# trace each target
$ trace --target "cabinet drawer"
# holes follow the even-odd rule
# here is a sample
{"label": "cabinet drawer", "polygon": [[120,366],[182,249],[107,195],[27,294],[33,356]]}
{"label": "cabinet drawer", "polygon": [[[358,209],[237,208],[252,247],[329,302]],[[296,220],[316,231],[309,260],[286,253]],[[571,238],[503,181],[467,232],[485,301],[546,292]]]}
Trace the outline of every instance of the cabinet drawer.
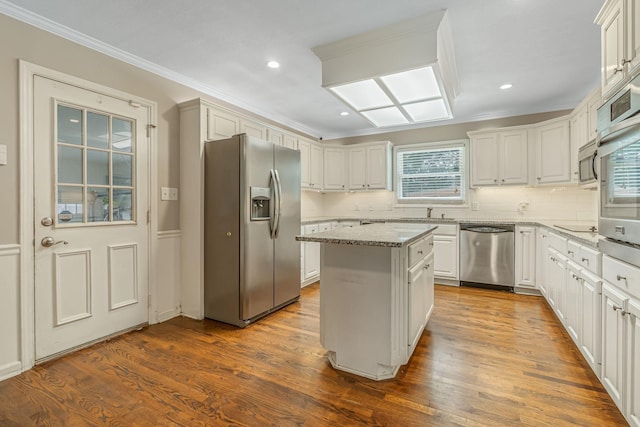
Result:
{"label": "cabinet drawer", "polygon": [[602,254],[598,251],[581,245],[580,252],[580,256],[578,260],[579,264],[597,275],[600,275],[602,270]]}
{"label": "cabinet drawer", "polygon": [[435,234],[442,235],[457,235],[457,231],[458,227],[456,224],[434,224],[438,227],[434,232]]}
{"label": "cabinet drawer", "polygon": [[552,232],[550,233],[549,234],[549,246],[552,247],[564,255],[567,254],[567,239],[559,235]]}
{"label": "cabinet drawer", "polygon": [[409,270],[408,278],[408,282],[410,283],[414,283],[419,280],[421,276],[423,273],[424,268],[425,258],[421,258],[419,262]]}
{"label": "cabinet drawer", "polygon": [[567,249],[566,253],[567,257],[573,261],[578,262],[580,261],[581,246],[577,243],[573,241],[568,241],[567,244]]}
{"label": "cabinet drawer", "polygon": [[602,261],[602,268],[603,278],[610,283],[632,295],[637,298],[640,298],[640,268],[634,266],[605,255]]}
{"label": "cabinet drawer", "polygon": [[423,258],[428,254],[431,248],[428,244],[428,239],[423,238],[413,243],[408,246],[408,258],[410,267]]}

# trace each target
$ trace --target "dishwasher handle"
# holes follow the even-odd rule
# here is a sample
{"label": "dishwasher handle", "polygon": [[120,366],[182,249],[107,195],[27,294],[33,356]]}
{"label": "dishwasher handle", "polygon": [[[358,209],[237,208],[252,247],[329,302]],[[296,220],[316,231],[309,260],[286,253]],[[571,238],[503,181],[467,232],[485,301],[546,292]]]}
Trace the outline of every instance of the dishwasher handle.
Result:
{"label": "dishwasher handle", "polygon": [[500,228],[483,226],[481,227],[471,227],[462,229],[461,231],[466,231],[478,233],[489,234],[506,233],[513,232],[513,230],[511,230]]}

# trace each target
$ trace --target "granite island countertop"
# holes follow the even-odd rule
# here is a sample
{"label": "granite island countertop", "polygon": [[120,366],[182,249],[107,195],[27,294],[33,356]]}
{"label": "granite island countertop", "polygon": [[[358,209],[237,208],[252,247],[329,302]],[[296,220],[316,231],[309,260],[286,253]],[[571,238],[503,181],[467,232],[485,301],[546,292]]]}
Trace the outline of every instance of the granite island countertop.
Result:
{"label": "granite island countertop", "polygon": [[301,241],[325,243],[353,245],[375,246],[386,247],[403,247],[431,233],[437,228],[437,224],[397,223],[376,223],[352,227],[334,229],[328,231],[311,234],[307,234],[296,236],[296,241]]}

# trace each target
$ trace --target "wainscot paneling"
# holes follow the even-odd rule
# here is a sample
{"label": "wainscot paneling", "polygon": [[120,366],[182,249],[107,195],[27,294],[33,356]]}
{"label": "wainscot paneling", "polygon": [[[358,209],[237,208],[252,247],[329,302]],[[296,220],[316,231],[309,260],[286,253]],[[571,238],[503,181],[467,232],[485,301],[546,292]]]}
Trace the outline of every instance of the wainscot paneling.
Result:
{"label": "wainscot paneling", "polygon": [[19,273],[20,269],[20,245],[0,245],[0,293],[2,297],[0,301],[0,339],[2,343],[0,347],[0,381],[20,373],[22,369],[20,358],[21,352],[20,287]]}
{"label": "wainscot paneling", "polygon": [[180,300],[181,258],[181,242],[182,234],[180,230],[171,230],[169,231],[159,231],[157,235],[158,240],[157,251],[157,257],[151,263],[152,269],[155,269],[156,282],[152,289],[156,300],[155,311],[152,316],[153,323],[157,323],[165,321],[181,314]]}

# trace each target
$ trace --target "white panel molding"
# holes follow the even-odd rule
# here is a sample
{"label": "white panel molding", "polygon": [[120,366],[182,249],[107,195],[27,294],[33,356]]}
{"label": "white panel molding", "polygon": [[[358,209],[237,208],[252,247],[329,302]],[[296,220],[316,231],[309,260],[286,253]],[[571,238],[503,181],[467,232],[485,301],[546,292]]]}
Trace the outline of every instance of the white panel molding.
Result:
{"label": "white panel molding", "polygon": [[282,116],[275,115],[271,112],[260,109],[255,106],[244,101],[222,92],[191,78],[129,53],[82,33],[43,17],[5,0],[0,0],[0,12],[8,16],[45,31],[134,66],[208,95],[276,122],[310,135],[314,135],[315,131],[302,124]]}
{"label": "white panel molding", "polygon": [[168,230],[157,232],[158,246],[158,250],[156,258],[157,262],[155,269],[156,279],[152,282],[156,290],[153,297],[154,301],[152,305],[155,308],[152,314],[150,323],[159,323],[181,315],[182,313],[180,297],[181,281],[181,254],[182,234],[182,230]]}
{"label": "white panel molding", "polygon": [[[91,260],[91,249],[59,253],[55,253],[55,271],[54,275],[55,279],[54,285],[55,295],[55,306],[53,310],[56,314],[56,321],[55,326],[59,326],[79,320],[87,318],[92,316],[91,291],[92,287]],[[78,257],[83,257],[85,266],[84,275],[85,292],[84,311],[80,311],[70,316],[62,317],[62,313],[63,301],[69,300],[63,296],[63,284],[69,282],[66,277],[62,264],[65,258]]]}
{"label": "white panel molding", "polygon": [[[129,244],[108,245],[108,267],[109,275],[108,279],[109,299],[109,310],[111,311],[134,304],[139,303],[138,292],[138,272],[137,267],[138,263],[137,258],[137,251],[138,245],[135,243],[127,243]],[[121,283],[126,281],[117,279],[123,279],[122,275],[118,273],[118,268],[123,266],[123,263],[116,261],[117,253],[127,250],[132,250],[130,263],[131,271],[128,272],[130,276],[128,283]],[[122,284],[131,286],[131,298],[120,301],[114,301],[114,294],[117,286],[122,286]]]}
{"label": "white panel molding", "polygon": [[2,346],[0,346],[0,381],[22,373],[22,364],[20,360],[21,350],[21,306],[14,303],[19,297],[20,289],[19,276],[20,278],[21,252],[20,244],[8,244],[6,245],[0,245],[0,270],[2,278],[2,300],[7,304],[4,308],[0,302],[0,318],[3,323],[7,334],[2,336]]}
{"label": "white panel molding", "polygon": [[[20,291],[21,325],[20,355],[23,371],[33,368],[35,361],[35,329],[34,320],[35,316],[34,293],[35,286],[34,265],[34,177],[33,98],[34,76],[37,75],[138,104],[147,110],[147,123],[157,125],[158,110],[157,103],[147,99],[21,60],[19,60],[19,81],[20,171],[20,249],[21,253],[19,285]],[[158,214],[157,209],[159,198],[156,190],[158,179],[157,131],[152,129],[150,133],[149,150],[149,186],[147,190],[149,195],[150,223],[148,240],[149,246],[149,260],[141,260],[149,272],[149,292],[155,292],[155,264],[150,263],[156,259],[158,241],[157,232]],[[21,15],[26,18],[26,11],[4,0],[0,0],[0,12],[33,25],[35,25],[13,14]],[[149,323],[151,323],[154,306],[149,307]]]}

